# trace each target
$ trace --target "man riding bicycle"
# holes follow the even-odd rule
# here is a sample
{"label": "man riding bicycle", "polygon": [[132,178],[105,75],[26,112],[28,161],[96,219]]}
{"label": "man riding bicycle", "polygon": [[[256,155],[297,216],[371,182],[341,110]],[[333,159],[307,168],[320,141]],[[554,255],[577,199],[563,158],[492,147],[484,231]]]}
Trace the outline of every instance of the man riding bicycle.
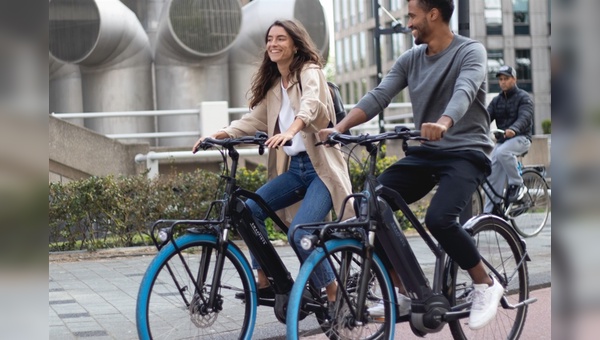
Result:
{"label": "man riding bicycle", "polygon": [[[502,193],[506,182],[508,183],[507,196],[509,202],[514,202],[522,198],[525,188],[517,166],[517,156],[528,151],[531,144],[531,139],[533,115],[533,103],[528,93],[516,86],[517,78],[515,69],[506,65],[500,68],[496,74],[502,92],[492,99],[487,109],[490,115],[490,122],[495,120],[498,129],[504,130],[504,135],[496,141],[496,145],[491,156],[492,166],[492,172],[488,179],[495,192]],[[485,214],[493,212],[493,203],[488,197],[484,209]],[[494,199],[499,201],[499,197]]]}
{"label": "man riding bicycle", "polygon": [[[450,257],[469,273],[474,283],[469,326],[473,329],[482,328],[496,316],[498,303],[504,292],[503,286],[487,274],[475,243],[459,223],[458,216],[470,201],[472,194],[489,173],[490,167],[489,155],[493,147],[489,132],[489,120],[485,105],[486,55],[485,47],[477,41],[454,34],[449,25],[454,8],[453,0],[408,0],[408,26],[412,31],[416,46],[402,54],[380,84],[364,96],[343,120],[330,129],[321,130],[319,134],[322,141],[332,132],[343,131],[371,119],[387,107],[394,97],[407,86],[412,104],[415,125],[429,141],[408,148],[405,157],[389,167],[377,178],[381,184],[400,193],[409,204],[423,197],[438,184],[438,188],[432,199],[425,218],[425,224]],[[403,288],[397,275],[392,275],[394,281],[402,294]],[[400,314],[403,315],[403,302],[407,300],[399,297]]]}

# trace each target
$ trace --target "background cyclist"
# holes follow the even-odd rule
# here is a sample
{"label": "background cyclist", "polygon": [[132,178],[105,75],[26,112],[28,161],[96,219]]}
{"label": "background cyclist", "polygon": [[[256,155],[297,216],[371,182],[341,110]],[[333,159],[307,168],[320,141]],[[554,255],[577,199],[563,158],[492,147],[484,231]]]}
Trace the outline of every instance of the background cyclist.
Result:
{"label": "background cyclist", "polygon": [[[509,202],[514,202],[521,198],[525,190],[522,178],[517,167],[517,156],[526,152],[530,149],[533,121],[533,103],[528,93],[517,86],[517,78],[515,69],[511,66],[503,65],[496,74],[502,92],[492,99],[487,109],[490,115],[490,122],[495,120],[498,129],[504,130],[504,136],[498,139],[491,156],[492,165],[492,171],[488,179],[495,192],[502,193],[507,182],[507,196]],[[488,196],[484,209],[485,213],[493,213],[493,204]],[[494,197],[494,201],[500,201],[499,197]]]}

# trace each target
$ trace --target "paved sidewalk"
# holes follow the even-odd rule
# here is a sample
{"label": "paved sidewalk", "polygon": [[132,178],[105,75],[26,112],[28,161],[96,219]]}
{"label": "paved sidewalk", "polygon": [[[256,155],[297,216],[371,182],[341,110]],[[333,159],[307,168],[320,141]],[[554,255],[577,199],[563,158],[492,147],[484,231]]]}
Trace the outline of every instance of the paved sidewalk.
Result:
{"label": "paved sidewalk", "polygon": [[[84,252],[72,252],[49,255],[49,339],[137,339],[135,320],[136,297],[143,274],[156,252],[151,247],[102,251],[92,254]],[[527,239],[528,250],[533,260],[528,263],[532,290],[550,286],[551,266],[551,226],[549,225],[536,237]],[[276,320],[271,307],[260,307],[253,339],[283,339],[285,335],[285,326]],[[408,237],[411,244],[427,275],[431,275],[434,259],[426,245],[419,236]],[[277,247],[277,251],[293,276],[298,273],[299,263],[288,245]]]}

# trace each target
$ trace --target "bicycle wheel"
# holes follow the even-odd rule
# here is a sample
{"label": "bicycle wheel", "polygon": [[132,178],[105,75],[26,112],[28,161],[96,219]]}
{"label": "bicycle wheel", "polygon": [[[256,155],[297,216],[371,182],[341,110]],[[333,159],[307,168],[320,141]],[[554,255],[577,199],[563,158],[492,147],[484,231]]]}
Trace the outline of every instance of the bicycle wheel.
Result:
{"label": "bicycle wheel", "polygon": [[[529,282],[527,264],[524,258],[525,254],[521,241],[517,235],[505,221],[497,217],[483,216],[472,223],[472,227],[466,226],[471,233],[488,271],[492,275],[505,287],[506,292],[500,304],[495,318],[483,328],[478,330],[471,330],[465,319],[455,321],[448,324],[455,339],[517,339],[522,332],[526,317],[528,306],[525,304],[517,308],[509,308],[529,298]],[[450,278],[445,278],[444,282],[450,282],[450,286],[445,288],[446,294],[452,306],[456,306],[467,303],[467,297],[473,289],[472,281],[466,270],[463,270],[449,258]]]}
{"label": "bicycle wheel", "polygon": [[534,170],[529,169],[523,172],[522,177],[527,190],[523,198],[514,204],[508,212],[509,217],[512,217],[511,223],[518,233],[524,237],[531,237],[536,235],[541,232],[545,225],[549,215],[551,202],[547,183],[541,174]]}
{"label": "bicycle wheel", "polygon": [[[333,315],[329,316],[329,325],[321,325],[321,329],[329,339],[388,339],[393,338],[396,318],[396,298],[393,285],[380,259],[374,254],[369,276],[369,285],[365,302],[365,309],[383,302],[385,311],[383,319],[375,320],[370,320],[361,325],[356,324],[357,288],[360,279],[364,248],[361,243],[354,239],[330,240],[324,244],[331,256],[326,257],[322,248],[315,249],[303,264],[292,289],[289,300],[286,319],[288,339],[297,339],[314,334],[314,327],[310,326],[309,321],[300,322],[300,311],[306,309],[306,299],[302,299],[312,273],[319,264],[331,260],[332,267],[339,277],[337,297]],[[329,310],[324,293],[319,307],[323,312]]]}
{"label": "bicycle wheel", "polygon": [[[174,240],[181,253],[176,252],[172,242],[163,247],[149,266],[141,282],[137,300],[136,319],[139,339],[250,339],[254,328],[257,307],[256,294],[245,294],[243,299],[236,298],[235,294],[239,292],[257,291],[250,266],[240,250],[231,242],[226,249],[220,285],[218,291],[216,309],[210,310],[207,306],[208,296],[211,289],[218,252],[216,245],[216,237],[212,235],[186,234]],[[194,282],[199,282],[196,289]]]}
{"label": "bicycle wheel", "polygon": [[468,220],[474,216],[477,216],[483,213],[484,204],[482,190],[480,186],[473,192],[471,199],[470,206],[469,203],[461,213],[459,217],[459,222],[464,225]]}

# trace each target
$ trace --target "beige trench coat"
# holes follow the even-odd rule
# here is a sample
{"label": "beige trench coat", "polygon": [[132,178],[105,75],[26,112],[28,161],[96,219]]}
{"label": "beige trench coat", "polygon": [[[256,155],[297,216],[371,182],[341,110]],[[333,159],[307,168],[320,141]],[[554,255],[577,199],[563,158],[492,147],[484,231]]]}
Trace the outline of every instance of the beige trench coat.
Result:
{"label": "beige trench coat", "polygon": [[[288,84],[287,92],[295,115],[305,123],[305,128],[299,132],[302,137],[312,163],[318,175],[327,187],[332,197],[333,207],[338,217],[344,199],[352,192],[347,166],[342,153],[338,147],[314,146],[319,140],[318,131],[327,127],[330,121],[335,121],[335,115],[332,101],[327,83],[323,73],[317,65],[311,64],[304,67],[301,73],[302,90],[295,78]],[[232,138],[255,134],[256,131],[265,131],[271,137],[279,132],[278,118],[282,101],[281,82],[277,81],[264,100],[251,111],[240,119],[232,122],[230,126],[222,130]],[[270,149],[268,157],[268,179],[272,179],[288,170],[290,158],[282,149],[276,150]],[[298,203],[278,213],[289,226],[299,207]],[[355,216],[352,204],[347,202],[343,219]]]}

